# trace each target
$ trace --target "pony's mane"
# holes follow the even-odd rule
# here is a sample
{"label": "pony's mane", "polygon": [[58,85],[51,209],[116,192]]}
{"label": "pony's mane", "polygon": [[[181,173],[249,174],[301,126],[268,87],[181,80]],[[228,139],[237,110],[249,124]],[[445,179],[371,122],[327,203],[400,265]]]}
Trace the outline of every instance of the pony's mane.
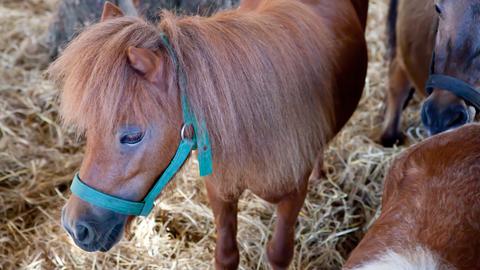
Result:
{"label": "pony's mane", "polygon": [[139,19],[128,17],[114,19],[91,26],[69,45],[63,54],[50,68],[50,73],[63,83],[61,111],[65,121],[85,130],[92,125],[113,129],[120,122],[130,117],[140,121],[147,121],[169,107],[158,102],[156,90],[129,67],[125,54],[126,47],[133,46],[161,50],[160,32],[166,33],[177,53],[182,67],[187,77],[187,96],[193,111],[198,117],[205,120],[211,138],[215,161],[235,167],[255,169],[257,176],[265,177],[264,181],[284,181],[288,178],[297,177],[307,166],[311,166],[320,149],[330,135],[333,118],[332,77],[333,39],[330,32],[323,30],[325,23],[308,7],[298,2],[278,1],[264,1],[256,11],[226,11],[209,18],[197,17],[178,17],[164,11],[162,21],[157,28]]}

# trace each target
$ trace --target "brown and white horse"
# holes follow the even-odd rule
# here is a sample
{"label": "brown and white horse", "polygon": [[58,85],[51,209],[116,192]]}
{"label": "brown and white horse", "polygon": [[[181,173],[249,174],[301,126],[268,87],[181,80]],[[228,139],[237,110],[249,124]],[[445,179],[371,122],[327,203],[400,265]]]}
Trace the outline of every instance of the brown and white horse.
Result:
{"label": "brown and white horse", "polygon": [[386,178],[384,190],[381,215],[374,223],[360,243],[352,253],[346,264],[344,269],[357,270],[375,270],[379,269],[402,270],[435,270],[454,269],[463,270],[480,269],[480,124],[472,124],[432,137],[410,148],[395,161]]}
{"label": "brown and white horse", "polygon": [[[211,17],[177,17],[166,11],[158,27],[138,18],[122,16],[121,9],[106,3],[101,22],[86,29],[66,49],[61,57],[50,67],[49,72],[62,87],[61,112],[66,123],[73,125],[86,136],[85,155],[79,173],[84,182],[98,190],[127,200],[140,201],[171,160],[179,143],[182,114],[179,89],[172,59],[162,45],[160,32],[168,36],[186,76],[186,94],[193,113],[205,122],[210,136],[213,154],[213,175],[204,178],[217,229],[216,266],[220,269],[235,269],[240,262],[236,239],[238,198],[246,188],[268,201],[277,204],[277,222],[273,236],[268,246],[268,259],[275,270],[287,268],[293,256],[295,224],[306,194],[309,176],[320,169],[324,146],[343,126],[356,108],[364,86],[367,63],[367,55],[364,31],[368,0],[347,0],[261,1],[243,1],[238,9],[219,13]],[[129,217],[91,205],[72,194],[63,210],[62,217],[63,225],[78,246],[88,251],[108,251],[121,237]]]}
{"label": "brown and white horse", "polygon": [[[421,97],[426,97],[426,84],[430,73],[446,75],[453,77],[470,85],[475,88],[480,89],[480,34],[478,26],[480,22],[480,0],[391,0],[388,21],[389,50],[390,48],[389,84],[387,96],[387,106],[384,129],[381,141],[384,146],[390,146],[396,143],[402,143],[403,137],[400,127],[402,109],[406,107],[415,90]],[[468,102],[447,89],[435,87],[434,91],[425,101],[422,108],[422,121],[428,132],[433,135],[462,125],[474,121],[475,111]]]}

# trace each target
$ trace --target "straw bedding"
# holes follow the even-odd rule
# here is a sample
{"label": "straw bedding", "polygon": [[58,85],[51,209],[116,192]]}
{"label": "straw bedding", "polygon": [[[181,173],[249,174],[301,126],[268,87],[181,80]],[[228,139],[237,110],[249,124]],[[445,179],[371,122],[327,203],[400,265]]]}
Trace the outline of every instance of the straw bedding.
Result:
{"label": "straw bedding", "polygon": [[[47,26],[57,0],[0,0],[0,269],[140,269],[212,269],[215,235],[213,222],[202,181],[198,176],[195,163],[191,162],[175,180],[177,186],[159,199],[154,214],[145,219],[137,219],[122,242],[108,253],[86,253],[75,247],[60,226],[60,211],[69,195],[68,184],[81,161],[83,141],[76,139],[72,131],[59,126],[57,91],[43,74],[48,64],[48,49],[44,43]],[[392,160],[403,148],[386,149],[375,143],[382,123],[387,75],[385,57],[385,22],[388,0],[371,0],[368,33],[370,64],[365,92],[360,107],[350,122],[329,146],[325,154],[326,178],[311,182],[308,196],[297,225],[295,256],[291,269],[339,269],[350,251],[354,248],[377,213],[380,203],[384,174]],[[275,219],[274,207],[247,192],[240,202],[238,238],[241,255],[240,269],[269,269],[264,248],[271,234]],[[404,124],[410,144],[421,140],[424,132],[419,128],[419,101],[415,100],[404,114]]]}

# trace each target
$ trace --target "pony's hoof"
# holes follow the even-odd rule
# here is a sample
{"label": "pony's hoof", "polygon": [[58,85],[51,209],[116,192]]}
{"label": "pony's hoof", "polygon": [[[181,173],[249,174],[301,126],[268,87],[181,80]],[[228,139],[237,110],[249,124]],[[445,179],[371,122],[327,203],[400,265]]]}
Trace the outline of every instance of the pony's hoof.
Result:
{"label": "pony's hoof", "polygon": [[405,140],[405,136],[403,133],[399,132],[392,134],[390,134],[386,133],[381,136],[380,143],[385,147],[392,147],[395,145],[400,145],[404,144]]}

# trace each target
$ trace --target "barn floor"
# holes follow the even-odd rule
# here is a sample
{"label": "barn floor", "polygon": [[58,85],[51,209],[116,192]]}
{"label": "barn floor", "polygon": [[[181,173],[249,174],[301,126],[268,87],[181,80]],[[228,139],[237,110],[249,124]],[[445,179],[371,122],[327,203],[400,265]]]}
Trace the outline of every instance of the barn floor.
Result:
{"label": "barn floor", "polygon": [[[191,163],[175,181],[176,187],[161,197],[153,215],[145,219],[137,219],[122,242],[108,253],[86,253],[75,247],[60,226],[60,210],[69,194],[68,185],[82,158],[82,141],[76,139],[72,131],[59,126],[58,113],[57,90],[47,81],[43,73],[48,64],[47,49],[44,44],[44,34],[57,0],[0,0],[0,269],[212,269],[214,242],[214,228],[202,181],[197,175],[196,165]],[[367,34],[369,43],[370,65],[364,97],[358,110],[351,121],[330,145],[326,152],[327,178],[311,182],[308,197],[300,216],[296,232],[296,250],[291,269],[339,269],[377,213],[380,202],[383,178],[387,167],[402,148],[386,149],[374,143],[382,123],[383,101],[387,78],[386,73],[384,23],[388,5],[388,0],[371,0],[370,16]],[[264,248],[270,236],[274,219],[274,208],[251,194],[245,194],[240,203],[238,240],[241,254],[241,269],[268,269]],[[408,130],[409,144],[418,141],[423,137],[419,126],[418,101],[414,101],[404,114],[404,128]]]}

